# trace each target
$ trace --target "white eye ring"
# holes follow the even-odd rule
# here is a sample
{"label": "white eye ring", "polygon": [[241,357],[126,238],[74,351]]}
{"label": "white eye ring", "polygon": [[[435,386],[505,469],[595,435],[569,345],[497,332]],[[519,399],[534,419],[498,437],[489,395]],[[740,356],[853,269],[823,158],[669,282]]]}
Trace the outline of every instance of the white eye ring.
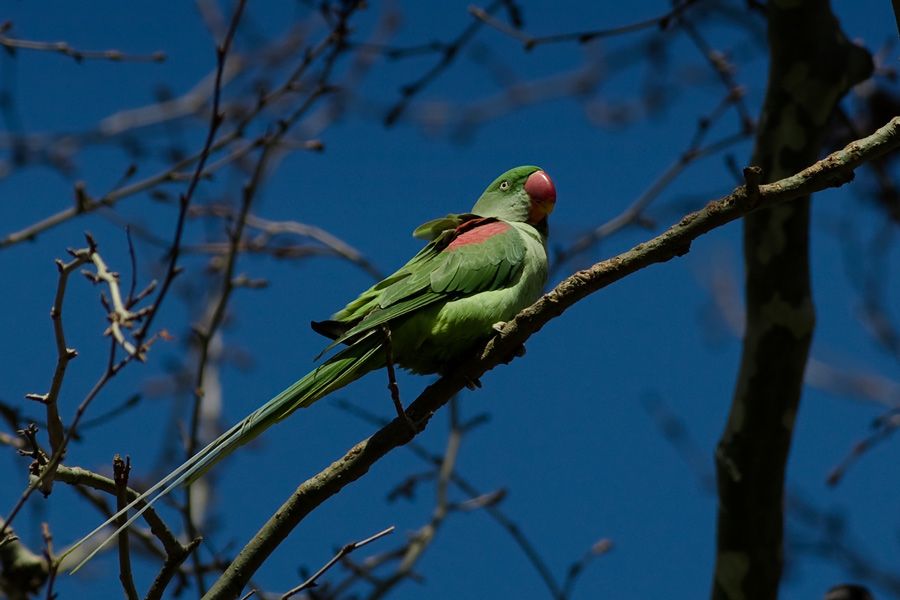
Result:
{"label": "white eye ring", "polygon": [[509,189],[510,185],[508,181],[505,180],[500,183],[499,188],[501,190],[505,191]]}

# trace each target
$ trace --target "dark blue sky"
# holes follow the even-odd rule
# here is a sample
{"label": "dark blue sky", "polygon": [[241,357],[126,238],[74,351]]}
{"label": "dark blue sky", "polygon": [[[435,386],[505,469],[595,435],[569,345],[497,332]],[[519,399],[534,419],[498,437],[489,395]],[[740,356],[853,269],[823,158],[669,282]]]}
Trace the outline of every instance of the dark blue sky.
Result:
{"label": "dark blue sky", "polygon": [[[458,470],[482,490],[507,489],[502,511],[521,526],[558,578],[598,539],[611,538],[615,549],[590,565],[579,582],[575,598],[699,598],[708,593],[714,554],[715,499],[698,479],[697,468],[710,472],[713,451],[729,406],[740,344],[716,316],[711,282],[741,282],[740,227],[733,223],[697,241],[688,256],[638,273],[577,305],[530,340],[527,356],[484,377],[484,389],[461,397],[462,415],[490,414],[490,422],[465,436]],[[423,115],[460,114],[461,107],[504,92],[476,60],[485,56],[523,81],[576,71],[642,39],[643,32],[584,46],[571,43],[543,46],[529,52],[494,30],[483,28],[464,55],[415,101],[406,119],[388,130],[378,118],[398,97],[398,87],[428,70],[434,56],[374,64],[345,118],[313,134],[325,143],[325,153],[296,152],[284,157],[263,188],[254,213],[270,219],[292,219],[319,226],[357,247],[384,273],[401,264],[421,246],[409,234],[419,223],[450,212],[465,212],[495,175],[517,164],[539,164],[555,179],[558,196],[550,246],[561,247],[626,207],[685,150],[698,120],[718,104],[723,89],[694,46],[680,33],[673,36],[666,79],[680,90],[665,97],[665,108],[628,126],[598,126],[584,106],[627,104],[655,75],[642,66],[618,70],[593,93],[594,104],[560,98],[509,111],[484,123],[463,140],[421,125]],[[25,132],[82,131],[120,109],[150,104],[161,84],[180,96],[215,66],[212,42],[192,3],[18,1],[4,7],[17,38],[66,41],[79,48],[167,53],[164,64],[76,62],[60,55],[22,51],[0,58],[0,77],[15,99],[14,119],[3,125]],[[267,291],[237,291],[223,342],[253,360],[246,368],[222,367],[225,425],[237,420],[309,370],[323,343],[307,322],[327,317],[372,281],[368,274],[332,257],[286,262],[244,257],[237,270],[270,281]],[[843,514],[854,539],[884,567],[896,556],[897,447],[889,443],[866,456],[836,489],[825,486],[827,476],[884,408],[807,388],[798,423],[788,475],[791,489],[824,509]],[[326,399],[269,431],[215,471],[213,546],[230,553],[241,547],[298,483],[319,470],[373,430]],[[52,261],[92,230],[113,267],[127,272],[126,236],[112,221],[93,215],[53,229],[33,243],[0,250],[4,294],[0,295],[0,400],[10,403],[47,386],[56,353],[47,312],[58,277]],[[254,579],[268,590],[284,590],[298,582],[297,567],[318,568],[338,546],[394,524],[398,532],[369,550],[388,549],[428,520],[433,504],[433,487],[425,483],[413,501],[386,502],[385,495],[405,477],[427,467],[402,448],[305,520]],[[818,322],[813,355],[832,364],[896,379],[897,363],[876,349],[858,322],[859,299],[836,224],[847,223],[868,237],[883,216],[847,188],[817,195],[813,211],[813,272]],[[424,587],[410,581],[396,589],[394,598],[548,598],[542,582],[507,535],[484,512],[452,514],[416,570],[425,577]],[[114,452],[130,454],[137,475],[157,474],[162,455],[179,440],[172,417],[187,410],[151,393],[138,407],[71,447],[66,462],[105,471]],[[70,344],[79,350],[64,387],[63,410],[67,416],[103,368],[107,346],[99,336],[105,321],[93,288],[77,280],[67,301]],[[0,236],[70,205],[73,181],[46,167],[30,167],[0,180]],[[537,34],[612,27],[664,13],[667,2],[613,3],[523,1],[526,29]],[[699,203],[730,190],[735,182],[721,154],[693,163],[648,211],[659,230]],[[173,296],[156,321],[177,339],[154,347],[147,366],[129,366],[95,402],[98,414],[138,391],[152,392],[187,332],[184,305]],[[37,499],[16,525],[22,538],[35,544],[41,520],[49,520],[61,547],[96,525],[99,515],[59,484],[48,501]],[[465,2],[396,3],[404,22],[389,43],[402,46],[452,38],[470,21]],[[702,31],[716,48],[733,53],[751,112],[757,115],[765,85],[766,61],[742,29],[718,25]],[[897,36],[889,2],[835,2],[847,35],[876,50]],[[832,563],[798,556],[789,565],[784,598],[816,598],[848,576]],[[114,186],[128,164],[116,146],[97,146],[78,156],[72,173],[95,194]],[[239,50],[261,36],[278,35],[307,9],[252,2],[237,39]],[[117,564],[111,552],[57,585],[64,598],[89,583],[97,597],[118,597]],[[657,399],[687,424],[700,465],[687,464],[664,438],[646,406]],[[380,372],[335,394],[386,417],[394,413]],[[120,212],[168,237],[176,212],[141,195],[122,202]],[[551,281],[653,235],[631,228],[559,269]],[[24,460],[5,452],[0,506],[11,506],[24,484]],[[437,453],[443,450],[448,415],[440,413],[419,440]],[[199,202],[239,189],[240,179],[222,178],[200,185]],[[137,243],[143,281],[158,273],[159,248]],[[202,147],[203,128],[166,132],[193,152]],[[412,400],[430,379],[405,375],[399,380],[404,400]],[[732,111],[714,126],[710,141],[732,134],[740,125]],[[376,2],[357,22],[360,38],[372,29],[382,9]],[[741,166],[751,154],[749,141],[728,149]],[[140,568],[137,587],[145,589],[154,571]],[[195,221],[187,239],[201,240],[206,231]],[[161,164],[150,158],[140,166],[150,174]],[[198,278],[203,262],[188,260]],[[896,250],[881,259],[896,265]],[[554,81],[539,88],[552,96]]]}

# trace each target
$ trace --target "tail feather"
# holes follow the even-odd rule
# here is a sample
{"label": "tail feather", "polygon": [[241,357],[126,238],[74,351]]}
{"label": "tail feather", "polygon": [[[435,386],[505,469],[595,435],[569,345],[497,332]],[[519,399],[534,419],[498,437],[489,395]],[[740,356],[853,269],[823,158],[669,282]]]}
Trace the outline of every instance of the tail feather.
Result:
{"label": "tail feather", "polygon": [[73,573],[79,569],[120,533],[124,531],[150,507],[180,485],[189,484],[199,478],[217,463],[279,421],[285,418],[299,408],[307,407],[331,392],[350,383],[367,372],[383,365],[382,344],[371,336],[368,341],[364,339],[343,350],[233,426],[131,502],[68,549],[60,558],[64,558],[136,506],[141,505],[127,520],[112,533],[106,537],[72,569]]}

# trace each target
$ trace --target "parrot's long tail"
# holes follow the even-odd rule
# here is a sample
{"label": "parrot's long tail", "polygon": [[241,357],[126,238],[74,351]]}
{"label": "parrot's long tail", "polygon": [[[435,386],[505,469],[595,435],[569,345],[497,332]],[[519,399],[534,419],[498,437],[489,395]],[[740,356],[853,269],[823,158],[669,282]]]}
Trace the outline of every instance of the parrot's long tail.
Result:
{"label": "parrot's long tail", "polygon": [[369,371],[384,365],[384,355],[381,341],[373,334],[369,343],[363,338],[342,351],[270,400],[202,449],[180,466],[69,548],[60,558],[64,558],[133,508],[138,508],[126,521],[94,548],[72,570],[73,574],[121,532],[125,530],[151,506],[178,486],[191,483],[202,475],[218,462],[277,422],[285,418],[297,409],[306,407],[333,391],[350,383]]}

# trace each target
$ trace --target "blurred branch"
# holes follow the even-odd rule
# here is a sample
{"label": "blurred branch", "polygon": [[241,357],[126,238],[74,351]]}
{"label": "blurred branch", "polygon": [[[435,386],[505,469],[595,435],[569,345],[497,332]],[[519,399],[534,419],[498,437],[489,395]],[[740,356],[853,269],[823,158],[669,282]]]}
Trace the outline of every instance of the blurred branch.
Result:
{"label": "blurred branch", "polygon": [[[312,252],[310,248],[304,248],[302,252],[300,247],[290,248],[269,246],[273,238],[286,234],[314,240],[338,256],[345,259],[358,266],[377,280],[383,277],[382,273],[356,248],[334,235],[318,227],[292,220],[280,221],[271,220],[249,213],[246,217],[246,226],[260,232],[242,242],[240,248],[240,252],[268,252],[277,257],[298,255],[302,256]],[[209,205],[192,209],[192,216],[214,216],[226,218],[234,218],[233,211],[230,207],[219,205]],[[214,252],[221,252],[227,248],[220,245],[208,245],[198,250]]]}
{"label": "blurred branch", "polygon": [[[852,180],[854,170],[863,164],[900,146],[900,117],[897,117],[870,136],[852,143],[800,172],[773,183],[761,185],[752,196],[743,185],[727,196],[710,202],[704,209],[685,216],[662,234],[620,255],[573,274],[506,324],[502,331],[488,343],[483,351],[425,389],[407,409],[407,413],[423,430],[433,413],[470,382],[502,362],[508,362],[522,344],[547,323],[587,296],[646,267],[686,254],[693,240],[754,210],[782,203],[831,187],[840,186]],[[360,442],[327,468],[300,485],[244,548],[210,590],[207,597],[236,596],[263,562],[299,523],[313,510],[348,484],[363,476],[372,465],[393,449],[409,442],[413,433],[404,421],[397,418],[370,437]]]}
{"label": "blurred branch", "polygon": [[[180,159],[155,173],[132,183],[125,183],[97,197],[90,195],[81,183],[75,185],[75,204],[0,238],[0,250],[34,238],[44,232],[72,219],[113,205],[136,194],[153,190],[161,185],[185,180],[191,182],[207,178],[211,172],[244,156],[262,144],[265,133],[251,140],[243,140],[244,136],[253,121],[274,104],[302,90],[309,90],[309,95],[300,107],[285,117],[278,118],[274,126],[279,131],[288,131],[318,98],[333,91],[322,78],[329,73],[338,54],[344,50],[343,37],[346,33],[346,24],[338,24],[321,42],[303,52],[299,63],[282,83],[271,91],[260,91],[251,107],[234,111],[236,116],[230,130],[211,142],[207,127],[207,142],[199,152]],[[222,85],[230,70],[218,64],[213,85],[213,107],[209,120],[218,130],[226,116],[219,108]],[[329,49],[333,51],[324,58],[325,65],[316,83],[303,85],[301,81],[310,66]],[[238,146],[204,169],[195,168],[201,161],[205,164],[212,154],[231,148],[232,144]],[[188,190],[182,197],[189,196],[198,183],[189,183]],[[182,172],[193,165],[195,166],[191,173]],[[353,5],[351,12],[359,7]]]}
{"label": "blurred branch", "polygon": [[842,480],[851,466],[863,455],[875,446],[891,437],[900,426],[900,414],[896,407],[876,420],[874,424],[875,431],[860,441],[856,443],[848,454],[829,474],[827,478],[828,485],[835,486]]}
{"label": "blurred branch", "polygon": [[[846,396],[858,401],[877,404],[890,410],[874,422],[875,431],[856,444],[842,461],[829,474],[826,480],[829,485],[838,485],[852,465],[873,447],[890,438],[899,423],[896,410],[900,405],[900,383],[874,372],[855,370],[842,362],[828,363],[812,355],[807,362],[804,378],[806,386],[837,395]],[[734,279],[720,269],[712,268],[710,281],[711,293],[717,316],[730,333],[739,338],[744,335],[744,303]]]}
{"label": "blurred branch", "polygon": [[46,585],[46,596],[47,600],[54,600],[56,596],[53,591],[54,585],[58,571],[58,566],[53,547],[53,538],[48,522],[41,522],[41,528],[42,538],[44,543],[42,554],[47,565],[49,565],[49,572]]}
{"label": "blurred branch", "polygon": [[577,580],[589,564],[599,557],[611,551],[613,547],[613,541],[607,538],[602,538],[595,543],[583,554],[581,558],[570,565],[563,586],[560,596],[560,600],[565,600],[572,597]]}
{"label": "blurred branch", "polygon": [[610,28],[541,36],[537,36],[524,32],[517,26],[511,26],[493,16],[487,11],[475,5],[470,5],[467,10],[477,20],[522,43],[524,50],[529,51],[540,45],[573,41],[582,44],[598,39],[620,35],[654,28],[665,29],[697,0],[684,0],[674,3],[673,9],[661,16],[652,18],[621,26]]}
{"label": "blurred branch", "polygon": [[[131,130],[147,127],[196,113],[209,103],[211,97],[215,95],[217,76],[219,72],[217,68],[198,81],[196,85],[181,96],[160,101],[147,106],[122,110],[106,117],[100,121],[97,127],[98,133],[104,136],[115,136]],[[246,66],[246,61],[242,56],[232,53],[221,74],[218,85],[223,86],[239,75]]]}
{"label": "blurred branch", "polygon": [[[636,199],[617,215],[578,238],[568,246],[556,251],[553,270],[558,270],[565,263],[621,230],[631,225],[647,223],[645,211],[674,180],[691,164],[699,159],[716,153],[749,137],[752,132],[738,132],[706,146],[701,146],[703,139],[702,134],[696,134],[690,146],[664,171]],[[700,119],[697,132],[707,130],[706,120]]]}
{"label": "blurred branch", "polygon": [[[579,238],[567,248],[556,253],[555,268],[601,241],[628,226],[640,222],[644,217],[644,210],[694,161],[717,153],[752,136],[755,125],[744,100],[745,90],[734,78],[734,69],[728,61],[724,53],[712,49],[699,32],[689,21],[683,19],[678,22],[710,65],[719,76],[726,89],[724,97],[709,113],[699,118],[695,130],[687,147],[682,153],[637,199],[618,215]],[[729,107],[734,107],[740,118],[740,131],[704,146],[705,138],[715,123],[721,119]],[[691,3],[686,1],[664,18],[676,16],[674,12],[683,10]]]}
{"label": "blurred branch", "polygon": [[11,600],[27,600],[43,586],[50,574],[49,563],[39,555],[33,552],[19,540],[12,529],[5,527],[5,523],[0,521],[7,533],[0,537],[0,593]]}
{"label": "blurred branch", "polygon": [[[788,543],[793,551],[826,559],[843,568],[849,577],[867,582],[877,586],[895,597],[900,597],[900,576],[891,557],[886,565],[879,565],[877,560],[865,550],[867,544],[852,534],[844,517],[838,512],[819,508],[799,494],[792,492],[787,499],[787,508],[794,524],[795,531]],[[848,600],[863,600],[865,596],[843,596]]]}
{"label": "blurred branch", "polygon": [[898,34],[900,34],[900,0],[892,0],[892,5],[898,30]]}
{"label": "blurred branch", "polygon": [[[808,359],[804,379],[805,384],[815,389],[892,409],[900,407],[900,382],[884,376],[874,371],[856,369],[842,361],[827,362],[813,355]],[[706,314],[718,320],[729,333],[738,339],[744,336],[745,325],[744,321],[745,303],[733,274],[715,265],[709,272],[708,284],[712,301],[714,305],[714,312]]]}
{"label": "blurred branch", "polygon": [[166,53],[158,51],[147,55],[129,54],[114,49],[97,51],[91,50],[80,50],[74,48],[64,41],[51,42],[35,41],[9,37],[6,33],[12,28],[10,20],[0,24],[0,44],[9,54],[14,55],[17,50],[29,50],[58,53],[71,58],[78,62],[89,59],[98,59],[116,62],[162,62],[166,60]]}
{"label": "blurred branch", "polygon": [[[895,596],[900,596],[900,577],[889,567],[880,567],[875,557],[864,549],[866,545],[852,536],[845,520],[839,512],[822,508],[814,504],[795,489],[790,489],[786,497],[785,512],[791,526],[787,538],[785,551],[787,564],[794,564],[796,555],[805,554],[822,558],[846,570],[848,575],[877,585],[889,591]],[[707,494],[715,494],[715,477],[703,450],[689,432],[687,423],[677,414],[667,407],[661,399],[655,396],[650,398],[647,407],[666,441],[670,443],[698,481],[703,492]],[[866,596],[834,595],[828,594],[824,600],[865,600]],[[837,586],[863,589],[861,586]]]}
{"label": "blurred branch", "polygon": [[[381,279],[383,275],[359,250],[330,233],[318,227],[294,221],[273,221],[250,214],[247,218],[247,224],[260,232],[267,237],[288,233],[313,239],[334,252],[338,256],[346,259],[360,267],[375,279]],[[253,240],[257,242],[262,240]]]}
{"label": "blurred branch", "polygon": [[[136,336],[139,341],[145,337],[154,318],[163,302],[172,283],[180,270],[178,264],[187,213],[211,152],[216,135],[225,118],[220,109],[223,76],[229,51],[246,4],[246,0],[239,0],[235,8],[224,38],[216,45],[216,56],[217,64],[214,85],[210,120],[205,141],[186,191],[180,196],[178,213],[174,236],[169,252],[168,266],[159,292],[143,326]],[[198,538],[191,514],[191,493],[188,487],[185,514],[188,536],[193,539]],[[199,567],[199,559],[195,554],[194,561],[196,582],[201,593],[206,590],[202,571]],[[192,423],[192,435],[188,445],[194,447],[196,435],[196,415],[198,414],[201,395],[197,395],[195,399],[194,419]],[[198,370],[201,379],[205,363],[203,359]],[[229,277],[225,284],[226,289],[230,291],[231,282]],[[227,297],[223,297],[222,312]],[[209,349],[207,340],[205,350]]]}
{"label": "blurred branch", "polygon": [[735,68],[728,59],[727,55],[711,47],[704,37],[700,34],[699,30],[688,21],[682,21],[681,26],[687,33],[689,38],[701,53],[719,78],[726,89],[727,96],[732,99],[732,103],[739,115],[742,131],[748,134],[753,133],[756,125],[744,100],[745,92],[743,87],[737,81],[734,74]]}
{"label": "blurred branch", "polygon": [[[407,109],[412,99],[449,68],[464,46],[472,40],[483,24],[480,20],[472,20],[451,42],[428,44],[418,47],[416,53],[438,51],[440,55],[440,60],[421,76],[400,88],[401,98],[392,106],[388,110],[384,120],[385,126],[391,126],[395,124]],[[491,13],[499,9],[504,2],[497,0],[489,5],[485,12]]]}
{"label": "blurred branch", "polygon": [[[194,396],[188,435],[187,455],[192,456],[200,446],[199,431],[206,370],[210,354],[210,344],[225,315],[226,308],[235,287],[234,273],[251,205],[261,185],[270,159],[281,141],[287,134],[292,126],[330,87],[327,83],[336,60],[343,48],[342,39],[346,33],[348,21],[359,5],[353,4],[338,12],[336,21],[332,26],[332,32],[328,39],[330,50],[323,58],[323,67],[312,90],[302,103],[285,117],[279,120],[273,128],[257,139],[256,145],[260,148],[259,156],[255,163],[250,179],[243,189],[240,207],[229,230],[228,250],[225,256],[220,294],[212,303],[207,323],[194,328],[199,341],[198,364],[194,381]],[[190,486],[188,486],[184,512],[184,516],[189,537],[198,537],[197,525],[194,520],[193,499]],[[195,575],[200,592],[205,594],[205,584],[199,558],[194,556]],[[236,12],[229,35],[233,35],[238,16]],[[311,59],[308,54],[301,66],[301,71],[305,69]],[[198,164],[196,173],[198,177],[203,168]]]}

